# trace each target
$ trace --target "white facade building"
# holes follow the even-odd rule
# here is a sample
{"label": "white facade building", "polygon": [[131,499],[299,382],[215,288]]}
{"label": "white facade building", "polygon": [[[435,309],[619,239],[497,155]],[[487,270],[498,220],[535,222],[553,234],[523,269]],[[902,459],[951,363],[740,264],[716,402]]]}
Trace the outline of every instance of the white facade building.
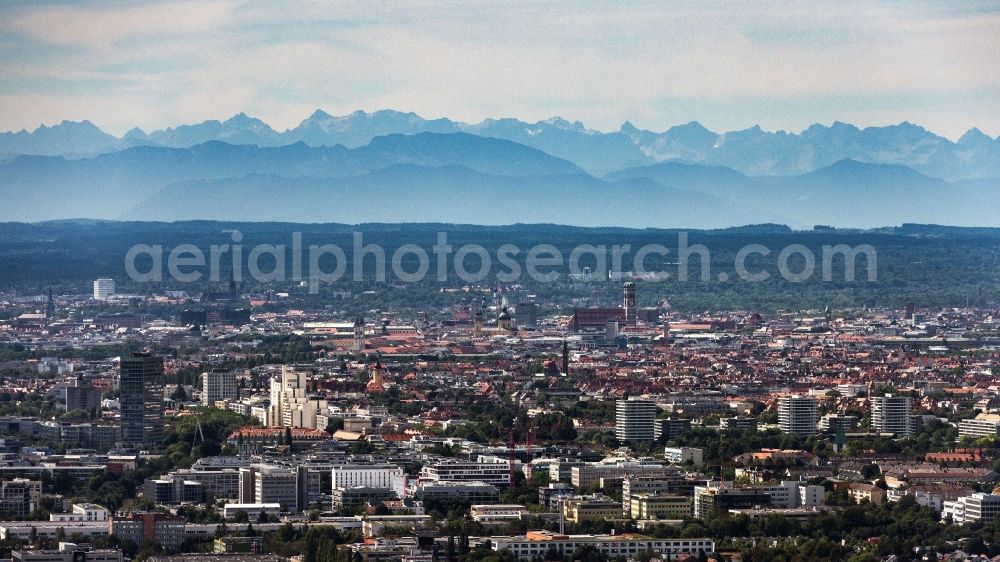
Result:
{"label": "white facade building", "polygon": [[392,489],[394,485],[403,474],[403,470],[400,466],[388,464],[354,464],[334,466],[331,471],[331,477],[332,488],[349,488],[360,487],[383,488]]}
{"label": "white facade building", "polygon": [[498,551],[507,549],[520,559],[525,560],[544,557],[549,549],[553,549],[563,556],[570,556],[579,548],[589,546],[610,558],[633,558],[640,553],[648,551],[674,555],[683,554],[698,555],[702,553],[708,554],[715,551],[715,543],[711,539],[703,538],[673,539],[662,539],[633,535],[566,535],[544,531],[529,531],[524,537],[513,537],[493,536],[490,541],[494,550]]}
{"label": "white facade building", "polygon": [[308,381],[309,371],[297,369],[291,366],[284,365],[280,376],[272,379],[270,385],[270,411],[268,417],[269,427],[288,427],[325,430],[329,412],[328,402],[324,399],[310,398],[308,394]]}
{"label": "white facade building", "polygon": [[234,503],[232,504],[227,504],[223,507],[224,517],[227,519],[232,519],[240,512],[246,513],[249,519],[256,521],[262,511],[264,514],[278,516],[281,511],[281,505],[278,503],[256,504],[246,504]]}
{"label": "white facade building", "polygon": [[623,458],[610,457],[596,463],[590,463],[580,466],[573,466],[570,470],[570,480],[572,485],[578,487],[588,487],[603,478],[624,478],[628,476],[637,477],[659,477],[664,478],[683,474],[683,468],[672,466],[649,460],[635,460]]}
{"label": "white facade building", "polygon": [[898,436],[908,436],[913,434],[910,414],[911,404],[911,397],[889,394],[882,396],[872,396],[871,401],[871,409],[872,413],[871,428],[881,433],[892,433]]}
{"label": "white facade building", "polygon": [[202,385],[201,402],[203,406],[210,407],[214,407],[216,402],[221,400],[232,401],[237,398],[238,390],[236,380],[236,372],[229,370],[212,370],[202,374]]}
{"label": "white facade building", "polygon": [[943,503],[942,516],[946,519],[950,517],[952,522],[959,525],[981,522],[988,525],[992,524],[1000,510],[1000,495],[975,493],[969,496],[961,497],[954,501],[947,501]]}
{"label": "white facade building", "polygon": [[817,403],[815,398],[798,395],[780,397],[778,410],[779,416],[779,428],[786,433],[813,434],[817,433]]}
{"label": "white facade building", "polygon": [[514,504],[495,504],[491,505],[474,505],[470,506],[470,515],[474,521],[482,523],[507,522],[519,520],[526,516],[530,513],[524,505]]}
{"label": "white facade building", "polygon": [[1000,414],[980,413],[975,418],[959,421],[958,427],[960,437],[972,437],[976,438],[983,437],[995,437],[1000,436]]}
{"label": "white facade building", "polygon": [[825,504],[825,488],[796,481],[788,481],[750,486],[735,486],[733,482],[723,482],[713,481],[704,486],[694,487],[694,517],[701,517],[718,507],[729,508],[740,503],[740,498],[751,498],[751,503],[756,503],[761,499],[766,507],[784,509],[820,506]]}
{"label": "white facade building", "polygon": [[107,300],[115,295],[115,280],[108,278],[98,278],[93,283],[93,298],[96,300]]}
{"label": "white facade building", "polygon": [[50,514],[50,521],[55,522],[96,522],[108,520],[108,509],[99,505],[88,503],[74,504],[70,513],[56,513]]}
{"label": "white facade building", "polygon": [[268,406],[259,405],[257,406],[250,406],[249,413],[250,417],[254,418],[262,425],[266,427],[271,427],[270,419],[271,408]]}
{"label": "white facade building", "polygon": [[820,485],[799,484],[799,507],[812,507],[825,505],[826,491],[824,487]]}
{"label": "white facade building", "polygon": [[286,468],[268,465],[255,465],[239,468],[239,504],[278,504],[287,511],[296,512],[300,510],[298,489],[299,481],[297,471]]}
{"label": "white facade building", "polygon": [[483,482],[500,487],[506,487],[510,485],[510,468],[509,463],[505,460],[501,462],[484,462],[446,461],[424,466],[421,470],[421,478],[433,481],[464,482]]}
{"label": "white facade building", "polygon": [[703,450],[700,448],[684,447],[666,447],[664,451],[664,459],[668,462],[676,464],[683,464],[689,461],[695,466],[701,466],[703,463]]}
{"label": "white facade building", "polygon": [[617,400],[616,405],[616,417],[615,436],[620,441],[625,442],[654,441],[654,422],[657,410],[653,401],[631,397],[626,400]]}

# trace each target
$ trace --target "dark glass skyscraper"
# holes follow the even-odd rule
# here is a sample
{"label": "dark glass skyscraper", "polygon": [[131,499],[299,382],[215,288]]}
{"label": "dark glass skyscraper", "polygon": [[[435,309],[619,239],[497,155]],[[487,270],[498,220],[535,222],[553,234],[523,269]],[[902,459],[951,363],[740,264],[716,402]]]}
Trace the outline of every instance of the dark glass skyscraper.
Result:
{"label": "dark glass skyscraper", "polygon": [[146,353],[135,353],[121,359],[120,374],[120,395],[122,443],[127,446],[153,446],[162,443],[164,428],[164,388],[163,377],[164,367],[163,358]]}

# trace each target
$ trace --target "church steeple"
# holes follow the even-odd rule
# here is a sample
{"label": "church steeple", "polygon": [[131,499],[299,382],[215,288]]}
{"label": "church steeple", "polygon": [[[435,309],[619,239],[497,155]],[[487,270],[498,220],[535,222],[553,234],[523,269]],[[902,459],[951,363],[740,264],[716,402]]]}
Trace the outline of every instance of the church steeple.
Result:
{"label": "church steeple", "polygon": [[376,393],[381,393],[385,391],[385,379],[384,379],[382,367],[379,360],[377,360],[372,370],[370,380],[366,386],[367,392]]}
{"label": "church steeple", "polygon": [[357,353],[363,352],[365,347],[364,338],[364,321],[363,317],[359,316],[355,318],[353,329],[353,351]]}

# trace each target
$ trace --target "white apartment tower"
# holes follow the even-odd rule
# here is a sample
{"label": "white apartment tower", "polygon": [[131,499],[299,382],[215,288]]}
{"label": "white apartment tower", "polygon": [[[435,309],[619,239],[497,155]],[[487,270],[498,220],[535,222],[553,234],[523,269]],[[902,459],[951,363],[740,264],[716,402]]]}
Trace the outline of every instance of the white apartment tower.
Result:
{"label": "white apartment tower", "polygon": [[297,471],[277,466],[255,464],[239,468],[239,502],[243,504],[259,504],[276,503],[282,505],[282,510],[294,512],[299,511],[301,507],[298,501],[298,491],[299,481]]}
{"label": "white apartment tower", "polygon": [[892,433],[898,436],[908,436],[912,434],[912,429],[910,413],[911,405],[911,397],[889,394],[882,396],[875,396],[871,398],[872,426],[873,430],[884,433]]}
{"label": "white apartment tower", "polygon": [[238,392],[235,372],[230,370],[212,370],[202,374],[202,385],[201,402],[203,406],[209,407],[213,407],[217,401],[222,400],[232,401],[236,400]]}
{"label": "white apartment tower", "polygon": [[627,442],[654,441],[654,421],[656,417],[656,404],[652,401],[631,397],[626,400],[620,400],[616,402],[616,420],[615,435],[619,441]]}
{"label": "white apartment tower", "polygon": [[813,434],[817,433],[817,404],[814,398],[798,395],[794,395],[779,398],[779,428],[786,433]]}
{"label": "white apartment tower", "polygon": [[93,298],[96,300],[106,300],[115,295],[115,280],[108,278],[98,278],[93,283]]}
{"label": "white apartment tower", "polygon": [[288,427],[314,429],[325,429],[329,410],[327,400],[309,398],[307,390],[309,371],[297,369],[287,365],[282,367],[281,377],[272,378],[270,385],[270,405],[269,419],[271,427]]}

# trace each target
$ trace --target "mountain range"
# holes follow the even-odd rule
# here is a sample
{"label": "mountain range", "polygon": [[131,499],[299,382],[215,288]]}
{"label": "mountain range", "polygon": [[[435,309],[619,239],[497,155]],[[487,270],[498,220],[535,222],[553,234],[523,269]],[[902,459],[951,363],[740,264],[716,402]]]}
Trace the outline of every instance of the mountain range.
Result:
{"label": "mountain range", "polygon": [[955,142],[908,122],[888,126],[860,128],[838,121],[829,126],[815,124],[800,133],[768,132],[757,126],[745,130],[716,133],[696,122],[675,126],[663,132],[644,131],[626,121],[618,131],[600,132],[558,117],[533,123],[511,118],[489,119],[473,125],[448,119],[425,119],[416,114],[389,110],[334,116],[318,109],[297,126],[280,133],[261,120],[241,113],[224,121],[213,120],[148,132],[135,128],[119,138],[106,133],[88,121],[66,122],[50,127],[42,126],[32,132],[0,133],[0,155],[57,155],[78,158],[140,146],[187,148],[213,140],[231,144],[276,147],[301,142],[313,147],[342,145],[350,149],[365,146],[377,137],[395,134],[442,133],[464,133],[512,141],[573,162],[591,174],[602,175],[620,169],[674,160],[728,167],[747,175],[794,175],[810,172],[844,159],[870,163],[906,165],[924,174],[952,181],[1000,176],[1000,137],[994,140],[974,127]]}
{"label": "mountain range", "polygon": [[334,117],[319,110],[294,129],[278,133],[263,122],[245,115],[146,133],[135,129],[118,139],[86,121],[0,135],[0,151],[8,155],[0,164],[0,221],[32,221],[73,218],[147,220],[197,219],[310,222],[431,222],[476,224],[551,223],[587,226],[718,228],[751,223],[778,223],[800,228],[819,224],[863,228],[911,222],[1000,227],[1000,141],[970,131],[955,144],[909,123],[888,127],[859,129],[850,125],[814,126],[799,134],[768,133],[756,128],[718,135],[693,122],[658,134],[625,124],[617,133],[600,133],[559,118],[532,124],[510,119],[490,120],[474,125],[389,111]]}

